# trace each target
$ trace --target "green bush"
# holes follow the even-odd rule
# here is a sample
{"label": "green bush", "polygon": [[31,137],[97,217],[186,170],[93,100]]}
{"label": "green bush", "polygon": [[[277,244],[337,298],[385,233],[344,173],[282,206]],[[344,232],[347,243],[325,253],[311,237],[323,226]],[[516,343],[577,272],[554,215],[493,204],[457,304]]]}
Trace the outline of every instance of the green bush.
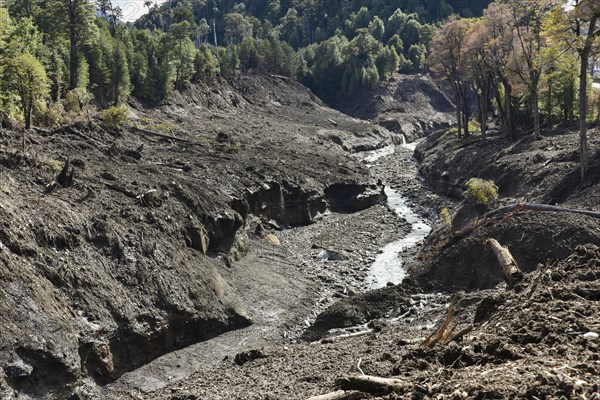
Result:
{"label": "green bush", "polygon": [[59,103],[57,103],[47,107],[39,107],[39,108],[34,115],[34,123],[37,125],[52,128],[58,127],[61,123],[63,119],[63,115],[64,111]]}
{"label": "green bush", "polygon": [[[480,123],[475,120],[469,120],[468,126],[469,130],[469,134],[471,134],[481,132],[481,128]],[[450,131],[451,133],[456,134],[458,133],[458,127],[454,126],[456,127],[451,128]]]}
{"label": "green bush", "polygon": [[495,185],[493,181],[489,181],[477,178],[471,178],[466,184],[467,188],[466,195],[481,204],[488,206],[496,202],[498,198],[497,186]]}
{"label": "green bush", "polygon": [[118,129],[122,127],[126,124],[127,120],[127,110],[123,107],[111,107],[102,111],[102,119],[105,125],[113,129]]}
{"label": "green bush", "polygon": [[452,224],[452,222],[450,214],[448,209],[444,207],[441,211],[440,213],[441,217],[443,223],[449,226],[453,225]]}

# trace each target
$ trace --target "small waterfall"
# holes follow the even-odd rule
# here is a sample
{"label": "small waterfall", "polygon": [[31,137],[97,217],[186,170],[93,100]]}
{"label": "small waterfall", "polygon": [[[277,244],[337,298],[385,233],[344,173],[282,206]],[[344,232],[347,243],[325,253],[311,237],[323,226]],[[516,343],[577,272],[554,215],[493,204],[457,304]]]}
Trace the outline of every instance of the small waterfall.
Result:
{"label": "small waterfall", "polygon": [[406,146],[407,144],[406,136],[404,134],[400,134],[400,135],[402,139],[402,146]]}

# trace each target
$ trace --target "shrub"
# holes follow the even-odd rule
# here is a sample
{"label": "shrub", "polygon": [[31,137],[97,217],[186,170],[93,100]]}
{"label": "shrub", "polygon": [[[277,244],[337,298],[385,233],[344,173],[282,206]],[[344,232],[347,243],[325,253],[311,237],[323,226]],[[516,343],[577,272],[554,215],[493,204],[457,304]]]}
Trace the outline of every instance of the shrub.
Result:
{"label": "shrub", "polygon": [[495,203],[498,198],[497,186],[495,185],[493,181],[489,181],[477,178],[471,178],[466,184],[468,189],[466,191],[466,195],[481,204],[488,206],[493,203]]}
{"label": "shrub", "polygon": [[[469,130],[469,134],[478,133],[476,132],[481,132],[481,127],[479,122],[475,120],[469,120],[468,126]],[[458,132],[458,127],[455,126],[450,129],[450,133],[457,134]]]}
{"label": "shrub", "polygon": [[452,223],[449,211],[448,209],[444,207],[441,211],[440,213],[443,223],[451,227]]}
{"label": "shrub", "polygon": [[34,123],[38,125],[47,127],[52,128],[58,127],[61,123],[63,119],[63,115],[64,111],[59,103],[55,103],[48,107],[41,107],[34,115]]}
{"label": "shrub", "polygon": [[127,110],[123,107],[111,107],[102,111],[102,119],[105,125],[113,129],[118,129],[125,125],[127,121]]}

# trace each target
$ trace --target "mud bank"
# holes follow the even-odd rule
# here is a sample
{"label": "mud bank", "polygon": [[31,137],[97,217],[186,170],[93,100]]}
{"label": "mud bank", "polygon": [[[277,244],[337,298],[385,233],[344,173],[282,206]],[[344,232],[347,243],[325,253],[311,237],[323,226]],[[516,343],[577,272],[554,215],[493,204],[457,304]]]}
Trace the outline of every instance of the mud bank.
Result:
{"label": "mud bank", "polygon": [[[53,131],[38,131],[28,135],[23,155],[20,132],[3,132],[0,160],[4,185],[0,194],[0,221],[1,259],[5,266],[0,274],[0,291],[7,301],[0,303],[0,321],[4,330],[0,338],[0,398],[65,398],[81,389],[110,382],[164,354],[253,323],[252,296],[242,297],[234,264],[254,248],[266,251],[276,247],[280,229],[311,224],[331,210],[346,212],[365,210],[384,199],[381,187],[364,166],[347,157],[345,147],[375,148],[392,135],[384,129],[349,118],[324,106],[308,91],[286,79],[256,76],[210,89],[197,87],[172,99],[171,103],[155,110],[131,109],[131,127],[118,131],[78,124]],[[74,172],[74,184],[68,187],[50,186],[67,161]],[[310,297],[317,280],[300,286],[298,296]],[[272,269],[256,270],[257,276],[268,282]],[[151,134],[163,128],[168,134]]]}

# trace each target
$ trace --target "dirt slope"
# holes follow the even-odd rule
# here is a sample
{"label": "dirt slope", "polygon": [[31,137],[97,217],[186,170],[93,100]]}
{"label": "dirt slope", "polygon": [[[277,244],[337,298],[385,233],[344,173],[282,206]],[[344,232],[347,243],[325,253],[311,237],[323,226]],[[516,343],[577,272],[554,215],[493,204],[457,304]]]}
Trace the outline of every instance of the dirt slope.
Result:
{"label": "dirt slope", "polygon": [[[136,125],[163,132],[163,136],[144,134],[132,127],[118,132],[78,125],[52,132],[39,131],[29,134],[26,150],[22,155],[20,133],[4,131],[1,140],[0,240],[1,244],[0,301],[0,397],[66,398],[80,379],[87,377],[99,384],[107,383],[165,353],[250,324],[253,319],[228,268],[254,245],[252,239],[271,245],[264,236],[282,227],[308,225],[328,210],[359,211],[380,202],[382,189],[362,164],[347,156],[347,150],[375,148],[391,136],[385,129],[349,118],[324,106],[307,90],[284,77],[246,76],[231,85],[224,83],[209,88],[197,87],[177,95],[170,103],[156,110],[133,109],[131,117]],[[67,188],[46,189],[68,159],[74,171],[74,185]],[[297,296],[314,296],[314,282],[299,287]]]}
{"label": "dirt slope", "polygon": [[395,74],[378,88],[367,90],[350,99],[341,102],[335,107],[348,114],[362,119],[369,120],[388,129],[393,132],[403,134],[407,140],[411,141],[438,130],[450,127],[454,122],[454,105],[443,90],[429,76],[421,75],[407,75]]}
{"label": "dirt slope", "polygon": [[[440,133],[430,136],[418,146],[415,155],[420,161],[419,171],[439,192],[462,199],[466,181],[473,177],[493,180],[498,187],[499,199],[497,206],[519,202],[542,203],[577,209],[600,210],[600,141],[596,130],[590,131],[590,171],[584,180],[580,180],[578,166],[578,133],[561,130],[546,134],[542,140],[533,140],[530,135],[512,143],[500,133],[494,133],[483,146],[477,136],[459,142],[449,133]],[[423,280],[440,282],[445,288],[449,286],[467,289],[490,288],[502,281],[502,276],[495,265],[493,252],[486,244],[487,238],[493,237],[508,246],[521,267],[526,271],[533,271],[538,264],[567,257],[579,244],[600,243],[600,219],[582,215],[555,212],[523,211],[509,214],[501,218],[486,221],[471,233],[463,236],[457,232],[468,231],[484,213],[492,208],[474,204],[472,200],[466,199],[452,213],[452,227],[441,226],[430,238],[424,256],[424,265],[415,265],[414,270],[424,273]]]}

